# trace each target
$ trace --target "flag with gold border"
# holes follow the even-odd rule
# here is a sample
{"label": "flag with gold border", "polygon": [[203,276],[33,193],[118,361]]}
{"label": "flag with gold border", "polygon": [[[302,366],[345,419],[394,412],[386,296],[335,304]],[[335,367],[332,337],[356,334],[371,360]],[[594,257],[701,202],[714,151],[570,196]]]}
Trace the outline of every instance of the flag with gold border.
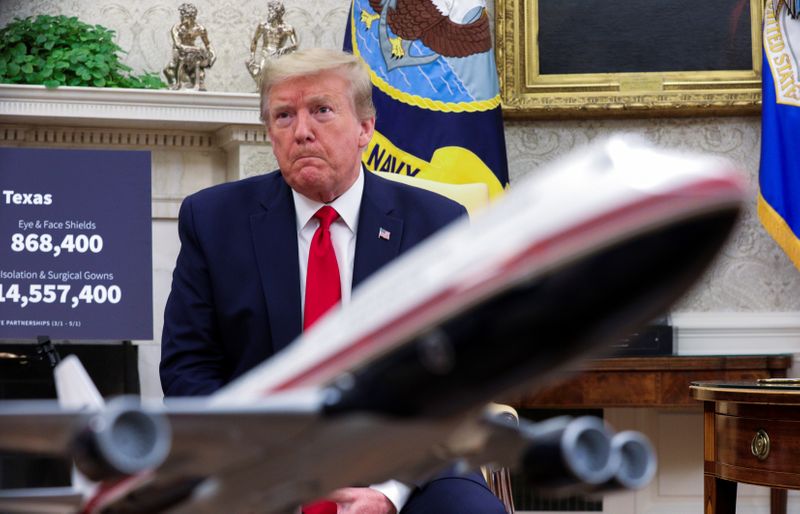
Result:
{"label": "flag with gold border", "polygon": [[480,0],[353,0],[343,47],[359,57],[368,65],[374,88],[373,97],[377,110],[376,133],[364,155],[364,163],[370,170],[401,174],[448,183],[486,182],[491,198],[501,194],[508,183],[507,161],[497,73],[485,2]]}
{"label": "flag with gold border", "polygon": [[763,37],[764,57],[762,79],[763,94],[762,101],[762,134],[759,179],[758,215],[767,232],[772,236],[796,266],[800,269],[800,21],[794,0],[768,0],[765,7]]}

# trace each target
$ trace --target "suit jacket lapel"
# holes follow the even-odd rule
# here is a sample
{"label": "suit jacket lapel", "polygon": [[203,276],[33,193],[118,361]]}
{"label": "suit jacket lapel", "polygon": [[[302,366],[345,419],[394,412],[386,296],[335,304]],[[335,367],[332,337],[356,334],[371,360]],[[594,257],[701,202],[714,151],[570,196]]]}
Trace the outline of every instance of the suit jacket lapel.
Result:
{"label": "suit jacket lapel", "polygon": [[[364,188],[359,215],[358,229],[356,241],[353,276],[353,288],[398,255],[403,233],[403,221],[395,212],[395,207],[392,196],[380,178],[374,176],[372,172],[364,170],[365,177]],[[388,232],[388,239],[378,236],[382,229]]]}
{"label": "suit jacket lapel", "polygon": [[269,325],[272,337],[273,350],[277,352],[293,341],[302,331],[301,303],[295,208],[290,189],[278,172],[260,197],[263,211],[253,214],[250,219],[252,237],[268,314],[266,321]]}

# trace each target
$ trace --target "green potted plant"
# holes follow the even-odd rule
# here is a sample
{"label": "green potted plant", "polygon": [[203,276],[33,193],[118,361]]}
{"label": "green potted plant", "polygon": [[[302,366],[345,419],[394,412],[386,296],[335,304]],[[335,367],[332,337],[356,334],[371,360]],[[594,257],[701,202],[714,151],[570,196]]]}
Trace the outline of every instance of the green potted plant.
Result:
{"label": "green potted plant", "polygon": [[89,25],[74,17],[40,15],[23,19],[17,18],[0,30],[0,83],[25,84],[42,84],[51,89],[60,85],[75,86],[157,89],[167,87],[154,72],[137,75],[130,74],[131,68],[121,62],[118,55],[122,50],[114,41],[115,32],[100,25]]}

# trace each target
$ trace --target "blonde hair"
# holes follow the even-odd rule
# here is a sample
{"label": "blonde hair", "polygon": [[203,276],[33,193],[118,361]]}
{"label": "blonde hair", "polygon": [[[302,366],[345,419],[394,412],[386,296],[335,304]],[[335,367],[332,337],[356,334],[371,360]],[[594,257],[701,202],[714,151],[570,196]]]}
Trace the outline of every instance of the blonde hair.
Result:
{"label": "blonde hair", "polygon": [[349,82],[355,112],[360,121],[375,116],[376,112],[372,99],[372,83],[365,64],[357,57],[344,51],[318,48],[309,48],[290,53],[275,59],[267,60],[262,71],[260,83],[261,115],[262,120],[266,120],[265,115],[268,109],[268,96],[271,88],[277,84],[291,79],[328,72],[333,72],[337,73]]}

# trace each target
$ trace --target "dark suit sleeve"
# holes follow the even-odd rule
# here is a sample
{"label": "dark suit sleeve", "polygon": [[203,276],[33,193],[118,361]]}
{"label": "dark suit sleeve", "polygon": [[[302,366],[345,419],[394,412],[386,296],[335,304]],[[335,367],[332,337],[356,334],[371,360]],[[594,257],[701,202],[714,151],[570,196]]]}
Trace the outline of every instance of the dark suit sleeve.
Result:
{"label": "dark suit sleeve", "polygon": [[213,295],[207,263],[196,230],[192,198],[187,196],[180,208],[178,226],[181,247],[173,274],[172,288],[165,309],[160,370],[161,383],[165,396],[208,395],[220,388],[224,381],[224,357],[220,346],[213,305]]}

